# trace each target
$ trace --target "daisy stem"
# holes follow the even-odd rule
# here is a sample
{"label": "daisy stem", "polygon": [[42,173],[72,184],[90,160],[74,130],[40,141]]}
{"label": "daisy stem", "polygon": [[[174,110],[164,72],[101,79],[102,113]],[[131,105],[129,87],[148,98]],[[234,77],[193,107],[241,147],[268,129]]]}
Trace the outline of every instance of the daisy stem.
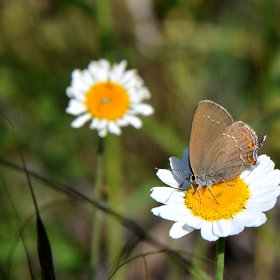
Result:
{"label": "daisy stem", "polygon": [[220,237],[216,242],[216,271],[215,280],[221,280],[223,279],[224,263],[225,245],[225,239],[224,237]]}
{"label": "daisy stem", "polygon": [[[99,208],[93,207],[92,212],[92,224],[91,247],[90,261],[91,275],[91,279],[96,279],[96,274],[100,259],[101,227],[100,217],[100,213]],[[101,191],[104,172],[104,138],[99,137],[98,145],[96,170],[94,187],[93,194],[93,199],[101,202]]]}
{"label": "daisy stem", "polygon": [[[106,184],[108,191],[108,203],[110,207],[120,213],[124,213],[125,209],[126,201],[128,198],[127,194],[124,192],[122,168],[122,159],[121,138],[118,136],[108,135],[106,144],[106,150],[105,154],[106,158]],[[114,219],[108,216],[107,223],[108,258],[109,264],[112,267],[116,267],[117,264],[121,262],[123,255],[121,255],[122,250],[124,245],[124,234],[123,227]],[[121,280],[125,279],[125,268],[123,268],[114,276],[114,280]]]}

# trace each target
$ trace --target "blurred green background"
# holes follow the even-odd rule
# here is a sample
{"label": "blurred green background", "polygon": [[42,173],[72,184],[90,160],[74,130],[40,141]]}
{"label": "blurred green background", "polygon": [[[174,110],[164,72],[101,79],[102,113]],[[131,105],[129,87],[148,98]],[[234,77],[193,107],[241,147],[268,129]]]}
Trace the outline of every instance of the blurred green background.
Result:
{"label": "blurred green background", "polygon": [[[118,156],[117,167],[122,187],[123,207],[120,211],[122,215],[134,219],[151,234],[174,249],[187,251],[191,260],[193,255],[213,260],[214,244],[202,240],[199,233],[193,233],[179,240],[171,240],[168,233],[172,223],[153,216],[149,210],[158,204],[149,197],[150,187],[163,184],[156,178],[154,166],[169,168],[169,156],[182,157],[182,150],[188,146],[191,121],[196,103],[203,99],[210,99],[220,104],[230,112],[235,120],[241,120],[251,125],[261,138],[267,134],[267,139],[259,154],[267,153],[279,168],[280,159],[280,2],[271,0],[231,1],[213,0],[175,1],[159,0],[54,0],[1,0],[0,8],[0,111],[14,126],[29,169],[41,175],[62,182],[91,198],[96,166],[96,155],[98,140],[96,131],[90,131],[87,124],[79,129],[70,128],[70,123],[75,117],[64,113],[69,101],[64,91],[70,84],[72,71],[77,68],[85,69],[90,61],[105,58],[114,63],[126,58],[129,69],[136,67],[153,97],[147,102],[155,108],[155,115],[141,118],[144,124],[140,131],[130,127],[123,128],[121,137],[109,135],[108,142],[118,141],[119,150],[110,149],[110,169],[107,174],[114,171],[114,157]],[[33,184],[52,247],[55,268],[58,279],[85,279],[91,230],[91,207],[82,200],[73,199],[33,179]],[[31,218],[25,228],[25,234],[36,274],[39,278],[34,221],[34,211],[25,175],[1,164],[0,171],[1,182],[0,213],[0,243],[1,279],[30,279],[24,251],[19,240],[9,259],[9,254],[18,232],[13,212],[5,190],[6,186],[23,223]],[[269,214],[268,223],[257,229],[247,229],[239,235],[227,238],[226,265],[226,279],[276,279],[280,274],[279,260],[279,204]],[[190,279],[162,254],[146,257],[151,279]],[[19,164],[18,144],[10,126],[3,118],[0,124],[0,145],[1,157]],[[147,279],[142,261],[137,260],[126,266],[127,279]],[[143,253],[153,249],[150,245],[141,244],[131,253]],[[209,275],[213,275],[214,267],[212,263],[202,262]],[[111,205],[113,209],[118,209],[118,205]],[[107,191],[104,179],[105,197]],[[7,276],[3,271],[10,271]]]}

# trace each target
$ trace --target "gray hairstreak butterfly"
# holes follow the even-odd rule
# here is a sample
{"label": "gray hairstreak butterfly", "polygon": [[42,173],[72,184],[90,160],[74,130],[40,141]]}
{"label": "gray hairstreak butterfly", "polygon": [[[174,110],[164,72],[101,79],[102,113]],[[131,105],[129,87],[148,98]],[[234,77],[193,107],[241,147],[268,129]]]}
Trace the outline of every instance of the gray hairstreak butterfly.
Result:
{"label": "gray hairstreak butterfly", "polygon": [[[205,186],[209,189],[212,185],[223,181],[223,182],[237,178],[246,167],[256,165],[257,161],[257,151],[261,148],[266,137],[259,140],[254,130],[248,125],[241,121],[234,122],[230,114],[221,106],[212,101],[205,100],[198,102],[193,118],[189,146],[189,161],[190,169],[186,170],[188,176],[187,180],[198,185],[197,190]],[[175,175],[182,178],[183,173],[176,168]]]}

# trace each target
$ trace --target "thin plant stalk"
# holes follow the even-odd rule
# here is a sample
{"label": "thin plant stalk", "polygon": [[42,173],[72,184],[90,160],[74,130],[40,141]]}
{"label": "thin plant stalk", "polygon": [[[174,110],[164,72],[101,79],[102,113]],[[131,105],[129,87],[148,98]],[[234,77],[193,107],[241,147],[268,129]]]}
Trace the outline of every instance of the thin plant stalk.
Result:
{"label": "thin plant stalk", "polygon": [[95,3],[95,8],[96,14],[95,14],[98,33],[99,49],[100,52],[105,53],[111,49],[113,41],[113,39],[112,41],[114,31],[113,33],[112,15],[111,0],[96,0]]}
{"label": "thin plant stalk", "polygon": [[225,239],[224,237],[220,237],[216,242],[216,271],[215,280],[221,280],[223,279],[224,265],[225,246]]}
{"label": "thin plant stalk", "polygon": [[[122,171],[122,163],[121,142],[121,138],[113,135],[109,135],[107,139],[106,160],[106,183],[108,190],[108,203],[110,207],[120,213],[124,213],[125,207],[125,201]],[[107,220],[107,227],[108,249],[108,255],[109,266],[113,269],[121,260],[119,259],[122,249],[124,245],[124,234],[123,227],[115,220],[110,217]],[[118,280],[118,279],[122,280],[125,279],[124,272],[123,268],[115,275],[114,279]]]}
{"label": "thin plant stalk", "polygon": [[[97,207],[92,207],[92,225],[91,246],[90,261],[91,279],[95,279],[100,258],[100,243],[102,226],[99,215],[101,213]],[[99,137],[98,149],[97,154],[97,163],[93,193],[93,199],[97,201],[101,201],[101,192],[104,174],[104,138]]]}

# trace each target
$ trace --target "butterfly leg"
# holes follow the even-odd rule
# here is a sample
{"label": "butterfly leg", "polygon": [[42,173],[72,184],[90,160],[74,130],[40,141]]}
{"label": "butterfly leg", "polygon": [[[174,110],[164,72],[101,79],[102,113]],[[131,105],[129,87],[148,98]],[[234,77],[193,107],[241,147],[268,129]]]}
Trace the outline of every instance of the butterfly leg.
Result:
{"label": "butterfly leg", "polygon": [[210,188],[207,187],[208,190],[211,195],[216,203],[219,205],[218,201],[217,201],[215,196],[214,195],[211,191]]}

